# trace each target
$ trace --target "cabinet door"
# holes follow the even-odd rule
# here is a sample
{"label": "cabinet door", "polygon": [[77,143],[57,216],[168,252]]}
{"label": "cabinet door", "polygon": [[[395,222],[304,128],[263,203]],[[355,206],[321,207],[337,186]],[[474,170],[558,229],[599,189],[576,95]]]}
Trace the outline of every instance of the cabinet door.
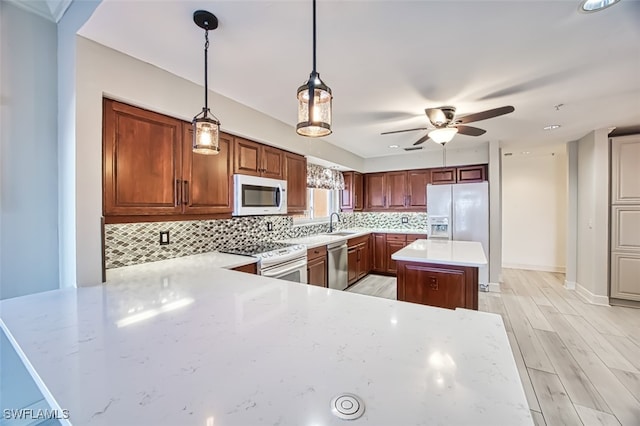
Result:
{"label": "cabinet door", "polygon": [[457,170],[457,183],[462,183],[481,182],[486,180],[486,165],[476,165],[472,166],[458,167]]}
{"label": "cabinet door", "polygon": [[466,299],[466,294],[465,272],[456,270],[438,271],[428,266],[424,266],[416,264],[403,264],[402,269],[399,273],[398,283],[400,283],[398,291],[399,296],[399,300],[444,308],[453,309],[460,307],[470,309],[474,309]]}
{"label": "cabinet door", "polygon": [[251,264],[237,267],[232,269],[232,270],[251,274],[257,274],[257,266],[256,262]]}
{"label": "cabinet door", "polygon": [[354,176],[354,172],[344,172],[343,174],[345,186],[344,190],[341,190],[340,195],[340,204],[341,210],[353,210],[354,206],[353,207]]}
{"label": "cabinet door", "polygon": [[274,179],[284,179],[284,151],[279,149],[263,145],[261,148],[261,161],[262,165],[261,170],[261,176]]}
{"label": "cabinet door", "polygon": [[327,264],[326,257],[320,257],[310,261],[307,265],[307,278],[308,284],[323,287],[327,287]]}
{"label": "cabinet door", "polygon": [[159,215],[180,213],[182,208],[180,204],[181,177],[182,121],[111,100],[105,99],[103,103],[103,215]]}
{"label": "cabinet door", "polygon": [[357,255],[357,260],[358,264],[357,273],[357,280],[367,275],[367,262],[368,264],[367,258],[368,256],[367,243],[361,243],[356,247]]}
{"label": "cabinet door", "polygon": [[287,199],[288,213],[297,213],[302,212],[307,209],[307,161],[305,157],[290,153],[285,153],[285,165],[287,185]]}
{"label": "cabinet door", "polygon": [[234,141],[234,173],[247,175],[260,176],[262,166],[260,162],[260,153],[261,145],[255,142],[250,141],[235,136]]}
{"label": "cabinet door", "polygon": [[429,170],[425,169],[426,170],[412,170],[407,172],[408,188],[408,192],[407,196],[408,200],[407,207],[413,210],[424,211],[426,212],[427,201],[426,196],[426,187],[431,181],[431,174]]}
{"label": "cabinet door", "polygon": [[407,173],[403,171],[401,172],[390,172],[386,173],[387,194],[387,209],[404,210],[407,205]]}
{"label": "cabinet door", "polygon": [[391,255],[397,251],[398,251],[406,246],[406,243],[403,241],[399,241],[387,240],[386,245],[386,262],[387,260],[386,268],[386,272],[395,274],[397,271],[396,264],[395,260],[391,259]]}
{"label": "cabinet door", "polygon": [[354,211],[362,211],[364,207],[363,181],[363,175],[360,173],[354,172],[353,177],[353,206]]}
{"label": "cabinet door", "polygon": [[348,249],[348,285],[353,284],[358,278],[358,252],[356,247]]}
{"label": "cabinet door", "polygon": [[183,151],[182,200],[184,213],[199,214],[213,214],[232,213],[233,206],[233,137],[224,133],[220,133],[219,140],[220,153],[216,155],[195,154],[192,150],[192,139],[193,131],[191,125],[183,122]]}
{"label": "cabinet door", "polygon": [[456,183],[456,179],[457,177],[456,172],[456,168],[440,168],[438,169],[431,169],[431,184],[452,184]]}
{"label": "cabinet door", "polygon": [[386,272],[387,267],[386,254],[386,234],[373,234],[373,262],[372,269],[377,272]]}
{"label": "cabinet door", "polygon": [[385,182],[386,184],[385,173],[373,173],[365,175],[366,205],[366,210],[381,210],[386,208],[386,189]]}

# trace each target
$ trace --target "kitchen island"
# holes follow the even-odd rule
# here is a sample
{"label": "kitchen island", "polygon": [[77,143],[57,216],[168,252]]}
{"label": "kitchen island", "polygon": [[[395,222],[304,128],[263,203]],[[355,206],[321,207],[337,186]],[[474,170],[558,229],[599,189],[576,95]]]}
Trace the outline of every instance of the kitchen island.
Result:
{"label": "kitchen island", "polygon": [[480,242],[470,241],[458,241],[431,239],[429,240],[418,240],[393,254],[391,258],[397,261],[397,299],[399,300],[452,309],[459,307],[478,310],[478,268],[487,264],[486,257]]}
{"label": "kitchen island", "polygon": [[[348,423],[332,414],[331,399],[346,392],[360,396],[365,406],[364,415],[348,424],[377,425],[449,424],[454,425],[533,425],[501,316],[464,310],[447,310],[342,292],[262,277],[182,260],[171,267],[170,260],[155,268],[151,265],[116,272],[106,285],[53,291],[0,301],[0,324],[54,409],[69,410],[71,425],[335,425]],[[350,401],[341,407],[351,409]]]}

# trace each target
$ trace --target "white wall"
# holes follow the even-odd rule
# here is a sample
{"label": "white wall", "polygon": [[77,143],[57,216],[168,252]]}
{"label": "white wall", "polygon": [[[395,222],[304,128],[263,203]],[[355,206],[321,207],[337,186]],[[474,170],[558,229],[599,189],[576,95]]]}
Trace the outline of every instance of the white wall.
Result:
{"label": "white wall", "polygon": [[[75,241],[76,281],[78,285],[96,285],[101,279],[100,219],[102,211],[102,151],[102,95],[189,121],[202,107],[202,87],[141,61],[81,37],[77,37],[76,98],[76,116],[75,201],[76,234]],[[305,138],[297,135],[293,127],[225,97],[211,92],[210,97],[210,108],[221,121],[223,130],[305,155],[310,155],[321,158],[358,170],[363,170],[363,158],[321,140]]]}
{"label": "white wall", "polygon": [[[367,173],[383,171],[401,170],[427,168],[443,167],[443,153],[441,148],[436,150],[422,151],[416,151],[406,155],[394,155],[364,159],[364,169],[359,171]],[[478,143],[477,147],[466,149],[461,149],[455,148],[453,141],[446,150],[446,166],[452,166],[478,164],[485,164],[489,162],[489,149],[487,143]],[[430,140],[428,143],[433,144]]]}
{"label": "white wall", "polygon": [[4,0],[0,3],[1,35],[1,85],[0,169],[0,299],[58,288],[58,242],[57,225],[58,211],[57,188],[57,65],[56,27],[53,23],[16,7]]}
{"label": "white wall", "polygon": [[578,141],[578,174],[577,243],[576,263],[577,269],[576,290],[591,302],[608,304],[608,243],[609,156],[608,132],[605,128],[591,132]]}
{"label": "white wall", "polygon": [[503,243],[502,266],[506,267],[550,271],[564,272],[566,263],[565,257],[566,253],[567,158],[564,146],[532,151],[529,155],[517,153],[502,158],[502,239]]}
{"label": "white wall", "polygon": [[575,289],[577,278],[577,258],[578,236],[577,218],[578,212],[578,141],[573,141],[566,144],[568,185],[567,194],[567,210],[566,225],[567,231],[566,242],[567,240],[566,257],[565,286],[568,289]]}

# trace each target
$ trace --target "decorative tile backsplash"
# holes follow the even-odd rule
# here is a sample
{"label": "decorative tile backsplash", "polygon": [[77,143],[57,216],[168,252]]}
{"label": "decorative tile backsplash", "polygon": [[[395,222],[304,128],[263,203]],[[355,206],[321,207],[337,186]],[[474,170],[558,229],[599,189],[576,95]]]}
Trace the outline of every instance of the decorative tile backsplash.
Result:
{"label": "decorative tile backsplash", "polygon": [[[269,241],[308,236],[328,232],[329,224],[293,225],[293,218],[285,216],[253,216],[219,220],[205,220],[170,222],[161,222],[105,225],[105,264],[108,269],[231,248],[259,241]],[[426,229],[427,213],[340,213],[341,220],[337,225],[337,229],[345,229],[361,227],[383,229]],[[161,231],[169,231],[170,245],[159,245]],[[408,223],[402,224],[402,217],[408,218]],[[272,223],[273,231],[268,230],[268,222]]]}

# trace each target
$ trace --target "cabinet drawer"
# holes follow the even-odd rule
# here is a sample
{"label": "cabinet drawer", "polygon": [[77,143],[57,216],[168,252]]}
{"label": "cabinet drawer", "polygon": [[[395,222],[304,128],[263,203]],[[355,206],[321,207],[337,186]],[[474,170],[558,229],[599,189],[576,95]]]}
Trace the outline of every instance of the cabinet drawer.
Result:
{"label": "cabinet drawer", "polygon": [[257,264],[255,263],[237,267],[231,270],[247,273],[253,274],[257,274]]}
{"label": "cabinet drawer", "polygon": [[327,252],[327,247],[325,246],[318,246],[320,247],[311,248],[307,250],[307,260],[310,261],[317,258],[324,257],[326,256]]}
{"label": "cabinet drawer", "polygon": [[387,241],[398,241],[405,242],[407,239],[407,235],[405,234],[386,234],[386,237]]}
{"label": "cabinet drawer", "polygon": [[427,239],[427,235],[425,234],[409,234],[406,236],[406,240],[407,244],[408,244],[415,241],[419,239]]}
{"label": "cabinet drawer", "polygon": [[367,242],[369,238],[369,234],[366,235],[349,239],[347,243],[348,247],[351,248],[356,246],[360,244],[367,243]]}

